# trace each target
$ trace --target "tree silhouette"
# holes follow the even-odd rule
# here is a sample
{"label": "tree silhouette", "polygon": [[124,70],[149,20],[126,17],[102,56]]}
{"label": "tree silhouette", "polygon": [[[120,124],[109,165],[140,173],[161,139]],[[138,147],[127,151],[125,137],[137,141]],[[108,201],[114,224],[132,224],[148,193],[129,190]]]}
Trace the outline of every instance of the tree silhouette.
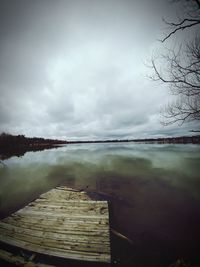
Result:
{"label": "tree silhouette", "polygon": [[[194,38],[184,45],[180,45],[179,49],[167,49],[167,53],[158,57],[152,57],[151,63],[154,71],[154,75],[151,78],[156,81],[161,81],[169,85],[172,94],[177,98],[162,109],[162,115],[164,116],[164,120],[163,124],[166,125],[178,122],[182,124],[188,121],[196,120],[200,120],[200,34],[196,33]],[[178,32],[193,28],[200,29],[200,0],[194,0],[188,1],[186,0],[175,0],[171,2],[189,3],[185,8],[185,18],[178,18],[178,22],[169,22],[165,20],[164,21],[170,28],[169,32],[166,35],[161,41],[163,43],[165,42]],[[164,67],[165,69],[158,67],[158,59],[164,61]]]}

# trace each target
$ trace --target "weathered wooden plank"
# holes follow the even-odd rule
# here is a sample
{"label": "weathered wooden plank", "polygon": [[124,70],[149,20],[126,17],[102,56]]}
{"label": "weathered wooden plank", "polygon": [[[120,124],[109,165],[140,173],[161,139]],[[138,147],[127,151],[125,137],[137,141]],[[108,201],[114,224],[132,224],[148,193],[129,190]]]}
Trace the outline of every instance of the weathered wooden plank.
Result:
{"label": "weathered wooden plank", "polygon": [[102,204],[99,200],[98,202],[96,201],[92,202],[94,201],[74,201],[60,200],[54,199],[56,200],[48,199],[38,199],[26,206],[27,207],[31,206],[46,205],[60,206],[67,205],[67,203],[69,207],[87,207],[85,206],[92,207],[107,207],[107,203],[103,202]]}
{"label": "weathered wooden plank", "polygon": [[110,243],[109,220],[108,203],[105,201],[93,201],[83,192],[79,192],[64,187],[60,187],[43,194],[36,200],[17,212],[4,219],[0,223],[0,240],[8,244],[36,252],[64,258],[89,261],[106,262],[110,262]]}
{"label": "weathered wooden plank", "polygon": [[5,231],[4,233],[0,235],[1,238],[11,238],[16,241],[16,240],[29,243],[29,245],[42,246],[50,249],[62,249],[66,251],[72,251],[80,253],[89,253],[93,254],[100,253],[109,253],[109,246],[110,245],[106,244],[101,245],[100,243],[98,244],[91,244],[88,242],[79,242],[75,241],[75,242],[64,240],[49,239],[45,237],[40,237],[22,234],[23,233],[17,234],[19,233],[12,234],[12,232]]}
{"label": "weathered wooden plank", "polygon": [[[47,211],[32,210],[26,209],[28,210],[22,210],[18,211],[18,214],[21,214],[29,216],[42,216],[57,217],[61,216],[61,213],[63,218],[70,216],[74,218],[79,218],[80,216],[78,213],[74,214],[72,213],[64,214],[60,212],[55,211],[53,212],[49,211],[45,212]],[[107,215],[103,215],[99,214],[95,215],[89,215],[82,213],[84,214],[81,214],[81,218],[89,219],[92,218],[96,218],[98,220],[102,218],[103,219],[107,219]]]}
{"label": "weathered wooden plank", "polygon": [[29,242],[27,242],[15,239],[5,236],[1,236],[1,241],[6,243],[12,245],[25,249],[45,254],[59,257],[64,258],[82,260],[89,261],[106,262],[110,262],[110,254],[92,253],[83,252],[79,252],[68,250],[57,248],[52,248],[46,247],[43,245],[41,246],[32,244]]}
{"label": "weathered wooden plank", "polygon": [[95,231],[97,230],[102,232],[109,228],[107,223],[103,223],[99,225],[100,224],[90,222],[86,223],[83,221],[84,222],[71,221],[67,221],[60,223],[59,224],[59,219],[55,218],[55,220],[46,220],[46,224],[44,219],[43,221],[40,220],[32,220],[32,218],[26,219],[21,218],[21,220],[16,220],[10,219],[6,221],[1,221],[3,222],[14,225],[22,227],[27,225],[31,230],[33,228],[31,227],[36,227],[36,226],[42,229],[47,230],[52,229],[57,230],[55,229],[64,230],[71,230],[76,229],[74,230],[81,231],[82,229],[86,230],[89,229],[89,231]]}
{"label": "weathered wooden plank", "polygon": [[91,226],[93,224],[98,225],[99,228],[104,225],[108,226],[109,222],[107,218],[99,218],[99,220],[96,219],[96,217],[91,217],[89,221],[88,218],[77,217],[72,217],[66,216],[68,217],[59,216],[61,217],[51,216],[46,217],[38,216],[31,217],[21,214],[16,214],[16,215],[9,217],[1,221],[7,223],[12,223],[10,224],[17,222],[21,223],[21,222],[25,223],[34,224],[32,225],[38,224],[45,227],[45,226],[48,227],[49,225],[54,226],[58,225],[60,227],[61,224],[82,224]]}
{"label": "weathered wooden plank", "polygon": [[69,204],[66,206],[61,205],[45,204],[38,204],[36,205],[31,205],[23,209],[24,210],[40,210],[45,209],[62,211],[62,212],[66,211],[81,212],[93,212],[97,213],[98,211],[101,215],[102,214],[108,213],[108,209],[106,206],[102,206],[88,205],[72,206]]}
{"label": "weathered wooden plank", "polygon": [[80,192],[87,193],[85,191],[81,191],[77,189],[73,189],[65,186],[60,186],[56,187],[56,189],[60,190],[58,189],[67,191],[72,192],[77,192],[75,193]]}
{"label": "weathered wooden plank", "polygon": [[74,199],[81,200],[91,200],[91,198],[84,192],[77,192],[73,190],[69,190],[65,188],[61,189],[57,188],[58,189],[53,189],[50,191],[41,195],[40,197],[50,199],[56,197],[58,199],[65,199],[70,200]]}
{"label": "weathered wooden plank", "polygon": [[91,219],[90,221],[85,218],[79,218],[78,216],[70,218],[68,217],[60,217],[52,216],[47,218],[43,218],[40,216],[29,217],[22,214],[21,215],[21,216],[12,217],[5,220],[2,220],[2,222],[9,223],[11,224],[17,222],[22,223],[20,222],[32,224],[33,225],[38,224],[42,227],[55,226],[61,227],[60,226],[68,225],[85,226],[83,225],[90,227],[98,227],[98,229],[100,229],[104,227],[108,228],[108,221],[106,218],[105,220],[101,218],[98,220],[96,220],[96,217]]}
{"label": "weathered wooden plank", "polygon": [[73,204],[87,204],[85,205],[89,204],[94,205],[98,204],[103,205],[107,205],[107,201],[91,200],[72,200],[58,199],[60,198],[56,199],[54,199],[48,198],[50,199],[43,198],[39,198],[35,200],[34,201],[34,202],[43,201],[47,201],[47,202],[51,201],[54,202],[58,201],[61,202],[65,202]]}
{"label": "weathered wooden plank", "polygon": [[[10,225],[14,227],[18,227],[23,229],[26,225],[31,230],[33,230],[32,226],[33,227],[37,226],[38,229],[41,229],[41,231],[48,232],[52,232],[52,228],[56,233],[56,230],[60,230],[64,229],[66,231],[64,232],[74,231],[77,236],[81,230],[81,232],[85,231],[86,233],[92,231],[94,232],[95,231],[103,233],[103,232],[106,233],[110,231],[106,225],[102,225],[101,227],[98,227],[98,225],[94,225],[92,224],[88,225],[80,224],[66,224],[61,226],[57,225],[52,225],[54,224],[48,225],[36,225],[28,223],[22,225],[21,222],[11,222],[10,224],[8,223],[0,223],[0,228],[6,227],[4,225],[8,226],[9,227]],[[79,231],[76,233],[77,228]]]}
{"label": "weathered wooden plank", "polygon": [[[108,240],[109,240],[109,231],[101,230],[95,230],[91,228],[93,230],[87,230],[89,231],[78,229],[78,231],[75,227],[75,229],[61,229],[58,227],[52,227],[50,228],[51,233],[53,232],[59,234],[63,234],[72,235],[76,236],[76,235],[88,237],[89,238],[90,236],[91,240],[97,240],[101,237],[105,238]],[[37,225],[32,225],[34,226],[29,227],[29,224],[23,224],[22,228],[34,230],[40,230],[44,232],[47,232],[47,228],[43,228]],[[15,225],[18,226],[20,225]],[[108,242],[110,241],[106,241]]]}
{"label": "weathered wooden plank", "polygon": [[82,211],[89,210],[87,211],[93,210],[100,213],[100,214],[104,213],[108,213],[108,207],[106,203],[104,202],[105,203],[95,202],[97,201],[92,202],[90,201],[86,203],[84,203],[84,201],[79,202],[77,201],[73,202],[73,201],[68,202],[68,201],[64,203],[62,201],[61,203],[54,201],[43,203],[39,203],[35,201],[35,202],[30,203],[30,204],[18,211],[18,212],[23,211],[28,209],[29,210],[33,209],[38,209],[38,210],[43,208],[47,209],[47,208],[51,209],[66,210],[80,211],[84,210]]}
{"label": "weathered wooden plank", "polygon": [[[18,226],[11,225],[6,223],[0,223],[0,229],[4,229],[3,233],[12,233],[13,236],[18,233],[19,234],[24,234],[31,237],[32,236],[40,237],[44,238],[48,239],[47,238],[60,241],[62,240],[66,241],[67,240],[71,240],[77,242],[77,241],[83,243],[81,242],[86,242],[86,243],[90,242],[93,244],[98,244],[102,242],[105,244],[109,244],[108,239],[107,241],[107,236],[98,236],[95,240],[86,234],[85,236],[81,235],[77,234],[79,233],[74,232],[74,234],[69,235],[69,233],[68,232],[60,234],[61,233],[52,232],[45,230],[47,231],[43,231],[43,229],[39,229],[35,230]],[[104,232],[105,234],[105,229]]]}

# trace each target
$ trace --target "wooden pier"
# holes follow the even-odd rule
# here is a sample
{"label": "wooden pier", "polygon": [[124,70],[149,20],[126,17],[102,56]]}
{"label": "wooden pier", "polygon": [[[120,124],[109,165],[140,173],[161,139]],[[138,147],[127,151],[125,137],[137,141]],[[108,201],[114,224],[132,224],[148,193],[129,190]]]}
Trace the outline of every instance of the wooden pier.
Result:
{"label": "wooden pier", "polygon": [[84,192],[80,192],[66,187],[58,187],[40,196],[40,197],[12,215],[0,221],[0,241],[9,245],[30,251],[34,253],[38,253],[68,259],[95,262],[110,263],[111,259],[110,248],[110,240],[109,217],[108,205],[107,201],[97,201],[91,200],[89,196]]}

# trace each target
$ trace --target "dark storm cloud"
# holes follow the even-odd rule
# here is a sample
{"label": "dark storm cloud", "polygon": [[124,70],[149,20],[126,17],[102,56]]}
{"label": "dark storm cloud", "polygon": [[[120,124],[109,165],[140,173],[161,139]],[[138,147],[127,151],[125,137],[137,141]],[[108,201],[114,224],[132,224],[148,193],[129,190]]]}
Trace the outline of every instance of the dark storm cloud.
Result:
{"label": "dark storm cloud", "polygon": [[159,108],[167,102],[167,91],[159,85],[154,84],[145,77],[149,71],[144,64],[145,59],[149,57],[155,44],[155,40],[161,32],[161,19],[167,12],[167,6],[166,1],[134,1],[129,0],[91,1],[87,0],[71,1],[23,0],[13,1],[1,1],[0,15],[0,131],[7,131],[13,133],[48,137],[69,138],[113,138],[141,136],[148,133],[150,128],[158,132],[162,129],[158,121]]}

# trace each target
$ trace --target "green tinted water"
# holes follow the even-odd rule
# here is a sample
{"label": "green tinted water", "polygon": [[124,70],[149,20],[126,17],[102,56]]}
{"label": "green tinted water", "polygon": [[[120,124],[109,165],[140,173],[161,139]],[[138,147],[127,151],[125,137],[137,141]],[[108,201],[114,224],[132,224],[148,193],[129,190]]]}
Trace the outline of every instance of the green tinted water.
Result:
{"label": "green tinted water", "polygon": [[195,145],[168,145],[146,144],[118,143],[116,144],[90,144],[72,145],[39,152],[28,152],[22,158],[13,157],[4,161],[5,166],[0,165],[0,212],[3,217],[25,205],[42,193],[59,185],[65,185],[76,188],[86,188],[90,191],[96,191],[108,194],[113,197],[112,209],[113,217],[113,227],[129,237],[134,241],[134,259],[136,266],[165,266],[178,257],[185,257],[192,260],[200,260],[198,254],[200,235],[200,160],[200,147]]}

